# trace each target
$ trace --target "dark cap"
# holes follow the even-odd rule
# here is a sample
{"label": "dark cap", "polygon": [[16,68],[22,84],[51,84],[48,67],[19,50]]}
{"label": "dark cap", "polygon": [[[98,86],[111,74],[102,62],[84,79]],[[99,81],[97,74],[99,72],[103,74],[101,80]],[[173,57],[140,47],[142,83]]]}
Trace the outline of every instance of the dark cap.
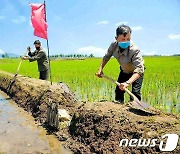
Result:
{"label": "dark cap", "polygon": [[34,44],[40,44],[42,43],[38,40],[34,41]]}
{"label": "dark cap", "polygon": [[119,26],[118,27],[116,30],[116,36],[121,35],[122,35],[126,36],[126,34],[131,33],[132,30],[131,29],[129,26],[123,24]]}

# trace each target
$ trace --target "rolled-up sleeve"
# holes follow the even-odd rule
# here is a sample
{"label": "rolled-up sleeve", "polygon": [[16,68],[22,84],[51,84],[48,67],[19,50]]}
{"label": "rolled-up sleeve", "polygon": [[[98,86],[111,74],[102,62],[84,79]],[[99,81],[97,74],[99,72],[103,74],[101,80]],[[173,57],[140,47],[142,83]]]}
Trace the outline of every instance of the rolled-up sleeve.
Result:
{"label": "rolled-up sleeve", "polygon": [[110,43],[112,44],[110,45],[107,52],[103,58],[103,60],[108,61],[110,61],[108,60],[112,57],[114,48],[114,43]]}
{"label": "rolled-up sleeve", "polygon": [[135,69],[133,72],[133,73],[137,73],[141,75],[141,77],[144,73],[144,61],[140,53],[140,50],[135,50],[135,53],[132,58],[132,62]]}
{"label": "rolled-up sleeve", "polygon": [[30,57],[29,56],[29,60],[30,62],[38,60],[44,56],[44,52],[40,51],[39,52],[37,55]]}

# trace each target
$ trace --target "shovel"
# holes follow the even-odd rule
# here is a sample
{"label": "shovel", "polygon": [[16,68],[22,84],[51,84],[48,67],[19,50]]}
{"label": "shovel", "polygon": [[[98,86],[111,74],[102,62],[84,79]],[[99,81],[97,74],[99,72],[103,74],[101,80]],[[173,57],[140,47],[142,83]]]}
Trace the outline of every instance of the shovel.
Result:
{"label": "shovel", "polygon": [[[139,101],[137,97],[126,88],[124,89],[130,96],[134,97],[132,98],[135,100],[130,103],[137,109],[141,110],[145,112],[147,112],[147,110],[149,106],[149,104],[142,102]],[[102,74],[102,77],[105,78],[119,86],[120,84],[120,83],[110,77],[106,76],[107,75]]]}
{"label": "shovel", "polygon": [[[18,67],[15,74],[7,88],[7,92],[9,92],[16,79],[16,78],[18,75],[19,70],[21,66],[23,60],[21,59],[19,63]],[[27,50],[24,55],[25,57],[28,52],[28,50]],[[29,46],[28,48],[30,48]]]}

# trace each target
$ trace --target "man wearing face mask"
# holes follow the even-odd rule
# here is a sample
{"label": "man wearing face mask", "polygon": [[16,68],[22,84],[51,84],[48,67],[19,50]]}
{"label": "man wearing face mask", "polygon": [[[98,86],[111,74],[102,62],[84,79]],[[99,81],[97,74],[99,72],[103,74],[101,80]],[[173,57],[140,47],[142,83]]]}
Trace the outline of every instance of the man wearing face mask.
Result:
{"label": "man wearing face mask", "polygon": [[45,52],[41,46],[41,42],[38,40],[37,39],[34,43],[34,45],[36,49],[34,52],[31,52],[30,47],[27,48],[29,57],[24,56],[20,59],[25,60],[29,60],[29,62],[37,61],[38,67],[38,71],[40,72],[39,79],[46,80],[48,80],[49,70],[49,66],[48,59]]}
{"label": "man wearing face mask", "polygon": [[103,69],[111,57],[112,56],[114,56],[117,60],[120,65],[120,73],[118,79],[119,84],[120,82],[120,86],[116,86],[115,95],[115,100],[120,102],[123,103],[124,101],[124,93],[125,93],[124,89],[128,87],[132,84],[132,92],[140,101],[141,99],[141,95],[140,91],[142,84],[143,80],[144,68],[144,61],[141,55],[140,54],[140,50],[134,44],[130,42],[131,36],[131,29],[129,26],[125,25],[120,25],[116,30],[116,38],[115,36],[116,41],[112,42],[108,50],[105,56],[104,56],[98,71],[96,75],[101,78],[103,73]]}

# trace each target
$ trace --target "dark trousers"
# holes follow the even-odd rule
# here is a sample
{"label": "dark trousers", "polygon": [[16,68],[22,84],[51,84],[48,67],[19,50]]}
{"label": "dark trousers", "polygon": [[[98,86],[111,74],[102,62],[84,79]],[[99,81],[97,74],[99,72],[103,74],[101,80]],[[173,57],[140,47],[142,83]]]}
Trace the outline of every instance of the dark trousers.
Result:
{"label": "dark trousers", "polygon": [[[143,76],[141,76],[141,77],[137,79],[137,80],[132,83],[132,92],[140,101],[141,99],[141,94],[140,92],[143,80]],[[115,95],[115,100],[122,102],[124,102],[124,95],[125,91],[120,90],[119,86],[116,86]],[[125,82],[126,81],[131,77],[133,73],[128,74],[124,73],[123,73],[122,69],[121,71],[118,78],[118,82],[121,83]],[[131,98],[130,96],[130,100],[133,100],[132,96]]]}
{"label": "dark trousers", "polygon": [[40,71],[40,74],[39,79],[44,80],[48,80],[49,72],[49,70],[44,70],[46,71]]}

